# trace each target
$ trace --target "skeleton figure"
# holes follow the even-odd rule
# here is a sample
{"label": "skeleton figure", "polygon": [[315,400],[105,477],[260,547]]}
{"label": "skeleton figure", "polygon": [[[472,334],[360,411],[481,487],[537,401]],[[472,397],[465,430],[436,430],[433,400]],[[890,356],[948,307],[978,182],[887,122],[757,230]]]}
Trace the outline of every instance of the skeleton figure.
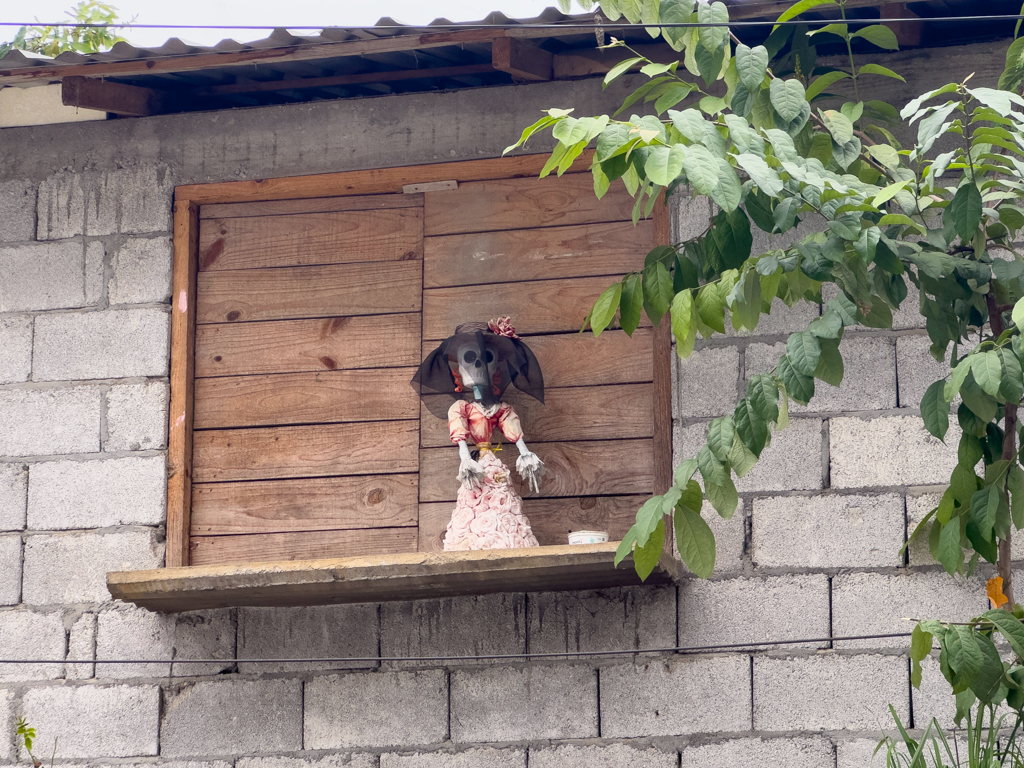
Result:
{"label": "skeleton figure", "polygon": [[[444,548],[448,550],[482,549],[539,546],[522,511],[522,501],[512,485],[508,469],[496,455],[502,447],[491,442],[493,432],[500,428],[505,437],[517,445],[520,454],[515,467],[534,492],[538,491],[545,464],[526,446],[517,412],[501,398],[509,384],[543,402],[543,380],[536,357],[515,333],[507,317],[486,323],[463,324],[424,360],[413,381],[431,412],[448,419],[450,439],[458,446],[461,461],[457,477],[460,483],[456,506],[446,532]],[[471,452],[470,439],[475,450]]]}

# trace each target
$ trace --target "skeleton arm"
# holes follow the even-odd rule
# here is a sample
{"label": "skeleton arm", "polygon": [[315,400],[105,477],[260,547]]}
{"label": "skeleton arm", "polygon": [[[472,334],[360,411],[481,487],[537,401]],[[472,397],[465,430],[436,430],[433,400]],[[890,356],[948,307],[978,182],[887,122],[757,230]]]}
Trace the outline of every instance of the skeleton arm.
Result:
{"label": "skeleton arm", "polygon": [[520,455],[516,462],[516,469],[524,480],[527,481],[534,493],[539,492],[540,480],[545,470],[545,466],[541,460],[533,452],[528,449],[524,439],[521,436],[516,442]]}
{"label": "skeleton arm", "polygon": [[483,467],[476,461],[472,459],[466,440],[459,440],[457,443],[461,460],[457,479],[465,486],[471,488],[478,488],[485,474]]}

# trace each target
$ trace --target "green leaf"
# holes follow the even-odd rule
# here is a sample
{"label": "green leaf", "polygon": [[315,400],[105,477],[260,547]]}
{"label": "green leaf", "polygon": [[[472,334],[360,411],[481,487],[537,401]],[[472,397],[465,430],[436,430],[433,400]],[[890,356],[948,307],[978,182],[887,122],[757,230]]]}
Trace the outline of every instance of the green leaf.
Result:
{"label": "green leaf", "polygon": [[743,153],[735,156],[737,163],[764,193],[772,197],[777,197],[782,193],[783,183],[777,172],[769,166],[765,159],[753,154]]}
{"label": "green leaf", "polygon": [[643,582],[651,574],[658,563],[663,552],[665,540],[665,521],[663,516],[643,546],[637,545],[633,552],[634,565],[637,573]]}
{"label": "green leaf", "polygon": [[620,62],[611,68],[604,78],[603,87],[607,87],[612,82],[638,63],[645,60],[643,57],[632,57]]}
{"label": "green leaf", "polygon": [[841,146],[851,142],[854,137],[854,132],[853,125],[849,119],[839,111],[833,110],[819,110],[819,114],[825,126],[829,131],[836,143]]}
{"label": "green leaf", "polygon": [[616,567],[627,557],[631,554],[636,543],[636,532],[637,526],[634,524],[627,532],[618,546],[614,557],[613,564]]}
{"label": "green leaf", "polygon": [[836,387],[840,387],[844,377],[844,365],[842,357],[839,351],[839,339],[827,339],[818,337],[821,351],[819,360],[814,372],[814,377]]}
{"label": "green leaf", "polygon": [[676,341],[677,353],[681,358],[687,358],[692,352],[694,347],[696,334],[695,311],[692,293],[689,289],[676,294],[673,300],[671,308],[671,326]]}
{"label": "green leaf", "polygon": [[729,455],[729,463],[738,477],[744,477],[753,467],[756,463],[758,458],[744,444],[742,440],[734,440],[732,448]]}
{"label": "green leaf", "polygon": [[1003,364],[1004,372],[999,391],[1000,397],[1008,403],[1019,403],[1024,395],[1024,371],[1022,371],[1020,360],[1010,347],[1003,347],[998,352]]}
{"label": "green leaf", "polygon": [[954,519],[948,524],[942,526],[939,538],[938,549],[936,553],[937,559],[949,575],[955,575],[963,565],[963,551],[961,545],[960,523],[959,519]]}
{"label": "green leaf", "polygon": [[718,333],[725,334],[724,317],[724,303],[719,293],[717,283],[708,283],[700,288],[697,295],[697,309],[699,317],[704,324]]}
{"label": "green leaf", "polygon": [[1010,645],[1016,655],[1024,658],[1024,623],[1007,610],[999,609],[992,609],[983,614],[981,617],[994,624]]}
{"label": "green leaf", "polygon": [[993,351],[973,355],[971,369],[974,379],[985,393],[993,397],[997,396],[1002,382],[1003,372],[1003,365],[1002,358],[998,352]]}
{"label": "green leaf", "polygon": [[659,324],[661,319],[668,310],[672,301],[673,293],[672,279],[664,264],[657,262],[646,266],[642,274],[642,284],[644,296],[644,308],[654,324]]}
{"label": "green leaf", "polygon": [[823,92],[827,88],[843,79],[850,77],[849,73],[839,70],[835,70],[824,74],[813,81],[807,89],[805,96],[807,101],[811,101]]}
{"label": "green leaf", "polygon": [[652,183],[662,186],[669,186],[682,172],[686,149],[683,144],[677,144],[672,147],[655,147],[650,151],[643,169],[647,177]]}
{"label": "green leaf", "polygon": [[600,295],[591,311],[590,322],[595,337],[599,337],[612,321],[618,308],[622,289],[622,283],[618,282],[609,287]]}
{"label": "green leaf", "polygon": [[699,578],[708,578],[713,573],[716,556],[715,538],[710,528],[697,511],[684,506],[677,506],[674,516],[675,532],[677,548],[684,563]]}
{"label": "green leaf", "polygon": [[767,422],[754,410],[749,401],[746,397],[738,403],[735,409],[733,418],[738,436],[746,446],[755,456],[759,457],[768,441],[770,435]]}
{"label": "green leaf", "polygon": [[698,464],[701,474],[706,483],[722,485],[729,478],[729,473],[725,466],[714,455],[706,444],[698,452],[697,458]]}
{"label": "green leaf", "polygon": [[920,408],[922,417],[927,430],[935,437],[943,441],[949,426],[949,415],[950,403],[945,398],[945,380],[938,380],[929,386],[922,399]]}
{"label": "green leaf", "polygon": [[1020,329],[1024,329],[1024,297],[1015,303],[1012,312],[1012,322]]}
{"label": "green leaf", "polygon": [[712,3],[699,3],[697,7],[698,21],[701,25],[698,29],[698,39],[702,48],[709,52],[716,52],[724,45],[728,38],[728,27],[721,27],[703,26],[713,24],[727,24],[729,20],[728,8],[721,1]]}
{"label": "green leaf", "polygon": [[780,379],[783,383],[787,394],[800,404],[807,405],[814,394],[814,384],[813,377],[799,372],[793,366],[788,355],[784,355],[777,364],[777,371]]}
{"label": "green leaf", "polygon": [[684,164],[684,168],[688,179],[698,193],[710,197],[719,183],[719,171],[717,158],[705,147],[698,145],[694,145],[687,148]]}
{"label": "green leaf", "polygon": [[1007,487],[1010,493],[1010,506],[1013,525],[1018,530],[1024,529],[1024,472],[1016,462],[1010,466],[1007,476]]}
{"label": "green leaf", "polygon": [[686,488],[690,480],[698,468],[698,463],[696,459],[688,459],[680,464],[674,471],[674,484],[680,488]]}
{"label": "green leaf", "polygon": [[731,519],[738,505],[738,493],[730,477],[727,477],[725,483],[721,485],[706,482],[707,499],[723,519]]}
{"label": "green leaf", "polygon": [[916,624],[912,632],[911,641],[911,649],[910,653],[912,664],[911,682],[915,688],[920,689],[922,671],[921,662],[931,653],[933,642],[933,635],[923,630],[920,624]]}
{"label": "green leaf", "polygon": [[619,310],[620,314],[620,326],[630,337],[639,325],[643,310],[643,297],[642,278],[639,273],[632,273],[622,280],[622,286]]}
{"label": "green leaf", "polygon": [[1004,674],[1003,664],[995,645],[989,637],[968,627],[960,627],[956,629],[971,633],[983,660],[980,666],[974,675],[970,685],[971,690],[975,693],[980,701],[986,704],[994,703],[993,699],[1000,687]]}
{"label": "green leaf", "polygon": [[[901,191],[908,186],[911,182],[910,180],[904,180],[889,185],[880,191],[871,201],[871,206],[879,207],[893,198]],[[872,147],[869,151],[876,148]]]}
{"label": "green leaf", "polygon": [[870,74],[874,74],[897,79],[901,81],[906,82],[902,76],[889,69],[874,63],[870,63],[860,67],[858,75]]}
{"label": "green leaf", "polygon": [[944,213],[944,222],[951,221],[956,232],[965,243],[973,239],[981,221],[982,213],[982,198],[980,192],[974,183],[968,182],[958,189],[952,201]]}
{"label": "green leaf", "polygon": [[794,79],[787,80],[775,79],[771,81],[770,92],[771,103],[781,118],[788,123],[800,116],[806,102],[804,85],[798,80]]}
{"label": "green leaf", "polygon": [[727,462],[729,454],[732,449],[733,443],[736,438],[736,430],[732,419],[727,416],[714,419],[708,427],[707,444],[712,453],[723,463]]}
{"label": "green leaf", "polygon": [[748,384],[747,397],[751,406],[758,415],[767,422],[776,422],[779,417],[779,408],[778,401],[779,395],[778,386],[773,378],[766,374],[752,376]]}
{"label": "green leaf", "polygon": [[992,541],[992,535],[998,512],[1001,494],[997,486],[987,485],[974,493],[971,499],[970,506],[971,519],[977,524],[979,530],[987,541]]}
{"label": "green leaf", "polygon": [[752,92],[760,88],[766,74],[769,61],[769,55],[766,47],[758,45],[753,49],[741,43],[736,46],[735,55],[737,72],[742,83]]}
{"label": "green leaf", "polygon": [[807,376],[813,376],[818,364],[821,354],[821,347],[819,339],[807,330],[791,334],[787,342],[787,355],[794,369],[798,372]]}
{"label": "green leaf", "polygon": [[887,27],[882,25],[872,25],[854,32],[851,37],[865,39],[877,46],[889,50],[899,50],[899,45],[895,33]]}
{"label": "green leaf", "polygon": [[776,21],[776,25],[773,27],[773,31],[778,28],[781,23],[794,18],[807,11],[822,5],[826,5],[837,6],[836,0],[801,0],[788,8],[785,12],[780,15]]}
{"label": "green leaf", "polygon": [[742,199],[742,187],[732,166],[725,159],[717,159],[719,174],[718,183],[710,194],[712,199],[726,214],[736,211]]}

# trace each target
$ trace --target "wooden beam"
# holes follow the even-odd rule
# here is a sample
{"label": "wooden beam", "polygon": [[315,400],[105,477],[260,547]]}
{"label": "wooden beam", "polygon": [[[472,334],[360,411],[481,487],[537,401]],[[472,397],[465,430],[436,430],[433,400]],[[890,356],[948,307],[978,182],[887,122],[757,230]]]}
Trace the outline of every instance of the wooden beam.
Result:
{"label": "wooden beam", "polygon": [[196,316],[196,277],[198,269],[199,206],[186,200],[176,200],[174,206],[173,238],[174,246],[171,327],[170,418],[168,440],[168,483],[166,537],[166,567],[188,566],[189,562],[189,539],[192,481],[192,438],[194,359]]}
{"label": "wooden beam", "polygon": [[[629,50],[622,48],[615,48],[604,50],[593,48],[580,49],[571,53],[557,54],[553,55],[553,77],[557,80],[574,78],[606,73],[614,66],[620,62],[638,55],[643,56],[656,63],[668,64],[681,59],[682,54],[675,51],[665,44],[647,44],[634,46]],[[634,65],[633,69],[639,69],[643,62]]]}
{"label": "wooden beam", "polygon": [[918,15],[909,9],[906,3],[901,2],[885,6],[881,10],[881,16],[883,23],[893,31],[901,48],[921,46],[924,24],[920,21],[885,23],[885,19],[906,18],[917,18]]}
{"label": "wooden beam", "polygon": [[163,111],[163,94],[152,89],[80,76],[69,76],[62,79],[62,102],[66,106],[98,110],[120,115],[133,116],[149,116]]}
{"label": "wooden beam", "polygon": [[495,39],[492,44],[492,59],[493,69],[511,74],[516,81],[545,81],[553,79],[553,54],[527,41],[504,37]]}

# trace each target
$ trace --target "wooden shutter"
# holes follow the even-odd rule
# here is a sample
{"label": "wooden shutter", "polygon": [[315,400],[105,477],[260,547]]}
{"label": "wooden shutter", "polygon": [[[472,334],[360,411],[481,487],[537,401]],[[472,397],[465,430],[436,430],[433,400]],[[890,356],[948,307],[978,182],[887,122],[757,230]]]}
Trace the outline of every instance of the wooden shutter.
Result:
{"label": "wooden shutter", "polygon": [[[620,330],[608,330],[598,339],[578,333],[582,320],[599,293],[617,277],[642,266],[644,254],[660,239],[652,222],[630,223],[632,199],[618,187],[598,202],[588,173],[557,178],[505,178],[461,183],[457,189],[413,194],[383,194],[205,205],[201,207],[196,288],[190,564],[238,563],[439,550],[457,491],[458,454],[448,439],[446,424],[423,408],[409,381],[421,358],[460,323],[509,315],[540,360],[547,385],[545,406],[510,389],[506,397],[521,413],[527,442],[549,467],[537,498],[521,487],[527,513],[542,545],[565,544],[568,531],[586,528],[608,530],[616,540],[629,528],[639,504],[655,489],[655,439],[664,448],[670,434],[670,413],[655,413],[655,372],[668,353],[667,338],[645,325],[629,338]],[[500,456],[513,466],[518,450],[509,444]]]}

